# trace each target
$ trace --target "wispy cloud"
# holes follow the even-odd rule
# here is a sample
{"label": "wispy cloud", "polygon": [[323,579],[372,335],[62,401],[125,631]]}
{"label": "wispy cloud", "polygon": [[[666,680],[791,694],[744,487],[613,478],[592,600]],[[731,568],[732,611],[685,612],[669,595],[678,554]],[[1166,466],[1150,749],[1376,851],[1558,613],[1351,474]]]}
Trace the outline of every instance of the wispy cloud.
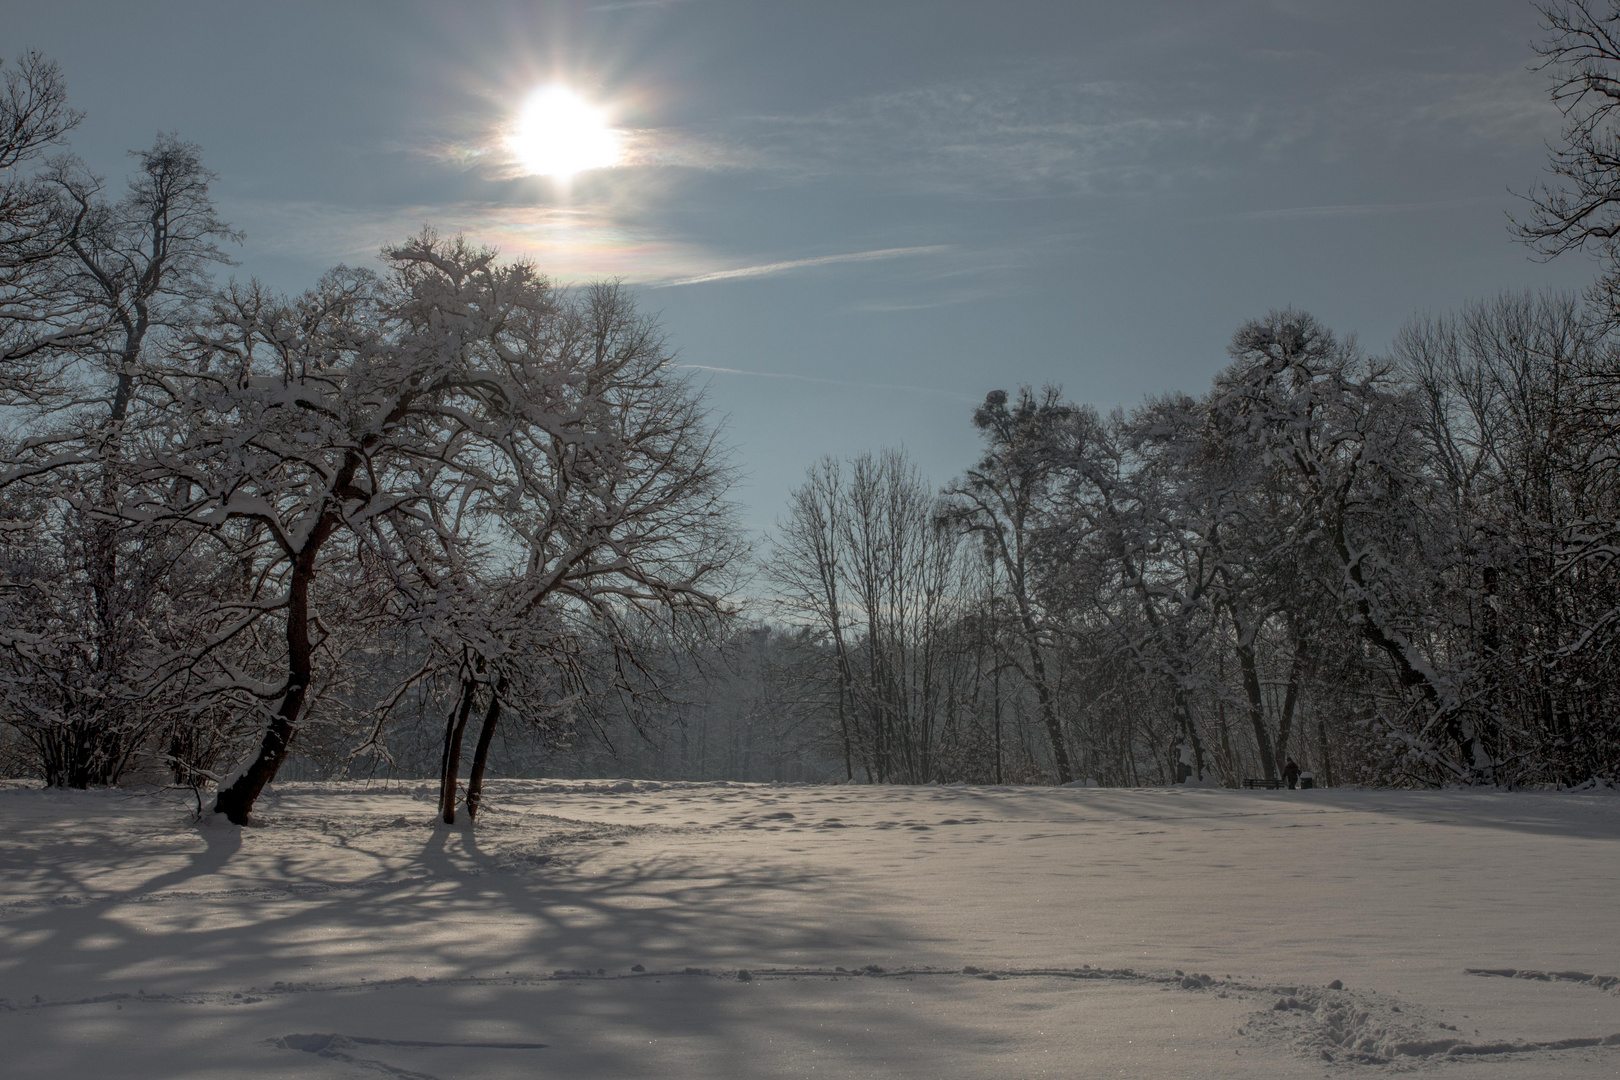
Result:
{"label": "wispy cloud", "polygon": [[1264,162],[1286,158],[1327,162],[1388,153],[1391,145],[1520,153],[1556,132],[1557,114],[1547,103],[1542,77],[1517,64],[1483,72],[1322,70],[1321,62],[1302,52],[1289,58],[1290,70],[1315,65],[1301,94],[1277,94],[1275,83],[1258,80],[1197,80],[1181,77],[1100,81],[1072,63],[1054,61],[857,98],[813,113],[742,117],[713,130],[649,132],[645,160],[654,161],[660,145],[669,159],[698,168],[759,170],[799,183],[839,178],[945,196],[1000,200],[1095,195],[1134,196],[1207,183],[1219,175],[1248,173]]}
{"label": "wispy cloud", "polygon": [[801,269],[843,263],[865,262],[938,253],[949,250],[949,245],[918,246],[880,249],[767,263],[710,272],[659,283],[655,287],[663,288],[699,284],[727,280],[768,276]]}
{"label": "wispy cloud", "polygon": [[1166,167],[1153,150],[1174,143],[1184,147],[1199,138],[1210,119],[1195,108],[1160,108],[1155,95],[1119,82],[1092,80],[1062,66],[1035,65],[1022,69],[866,97],[811,115],[754,117],[737,131],[775,170],[808,178],[839,174],[859,175],[941,194],[1001,198],[1037,197],[1086,190],[1134,188],[1162,183]]}
{"label": "wispy cloud", "polygon": [[1519,62],[1493,71],[1458,73],[1416,73],[1380,80],[1358,88],[1364,101],[1384,104],[1383,114],[1397,122],[1399,135],[1412,138],[1433,138],[1438,132],[1451,138],[1499,144],[1517,154],[1557,135],[1561,116],[1548,100],[1546,75]]}
{"label": "wispy cloud", "polygon": [[711,373],[767,379],[785,380],[835,386],[928,394],[941,396],[965,402],[975,402],[979,399],[972,396],[933,387],[823,378],[792,373],[760,372],[717,366],[694,364],[679,364],[680,368]]}

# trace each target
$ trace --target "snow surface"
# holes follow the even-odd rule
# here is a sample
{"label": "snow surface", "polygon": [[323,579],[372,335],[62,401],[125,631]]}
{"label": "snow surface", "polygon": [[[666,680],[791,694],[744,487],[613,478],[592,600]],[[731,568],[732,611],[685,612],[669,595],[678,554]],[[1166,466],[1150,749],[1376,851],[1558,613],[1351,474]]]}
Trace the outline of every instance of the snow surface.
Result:
{"label": "snow surface", "polygon": [[284,784],[262,802],[256,827],[197,820],[177,796],[0,789],[0,1072],[9,1077],[979,1077],[1308,1077],[1412,1071],[1483,1077],[1616,1077],[1620,1069],[1620,797],[1606,793],[1133,790],[502,781],[491,785],[491,805],[477,829],[435,826],[427,785]]}

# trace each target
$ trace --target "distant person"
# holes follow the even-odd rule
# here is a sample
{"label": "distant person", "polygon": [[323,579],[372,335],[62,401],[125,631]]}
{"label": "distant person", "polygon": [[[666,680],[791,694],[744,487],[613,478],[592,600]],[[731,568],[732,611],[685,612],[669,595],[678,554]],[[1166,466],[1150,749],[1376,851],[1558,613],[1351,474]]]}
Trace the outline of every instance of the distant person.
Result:
{"label": "distant person", "polygon": [[1296,788],[1301,774],[1301,768],[1292,758],[1288,756],[1283,771],[1283,775],[1287,788],[1291,790]]}

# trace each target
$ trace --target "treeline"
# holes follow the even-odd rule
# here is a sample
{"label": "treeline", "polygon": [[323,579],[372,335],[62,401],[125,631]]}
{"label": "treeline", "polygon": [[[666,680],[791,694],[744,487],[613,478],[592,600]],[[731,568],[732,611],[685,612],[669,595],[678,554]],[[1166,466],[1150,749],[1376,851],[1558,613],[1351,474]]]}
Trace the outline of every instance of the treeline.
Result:
{"label": "treeline", "polygon": [[1530,190],[1512,232],[1547,258],[1579,249],[1597,257],[1602,273],[1586,297],[1509,296],[1407,325],[1386,356],[1370,357],[1299,311],[1276,312],[1236,331],[1227,365],[1203,396],[1166,395],[1105,417],[1051,389],[991,394],[974,416],[986,452],[976,467],[936,495],[897,454],[819,463],[796,492],[777,533],[770,571],[785,622],[801,631],[797,665],[844,776],[875,780],[1152,783],[1273,778],[1291,757],[1328,783],[1612,784],[1620,773],[1620,566],[1620,339],[1620,160],[1614,153],[1620,110],[1620,5],[1547,1],[1538,53],[1565,123],[1544,183]]}
{"label": "treeline", "polygon": [[1509,297],[1406,327],[1388,358],[1370,358],[1302,312],[1282,311],[1241,327],[1229,363],[1204,396],[1166,395],[1104,417],[1050,389],[991,394],[973,417],[986,447],[980,464],[936,495],[898,453],[819,463],[795,493],[769,565],[788,621],[807,628],[803,664],[847,776],[878,781],[1155,783],[1276,778],[1290,756],[1325,782],[1573,784],[1620,774],[1620,574],[1612,563],[1620,536],[1620,367],[1600,319],[1568,297]]}

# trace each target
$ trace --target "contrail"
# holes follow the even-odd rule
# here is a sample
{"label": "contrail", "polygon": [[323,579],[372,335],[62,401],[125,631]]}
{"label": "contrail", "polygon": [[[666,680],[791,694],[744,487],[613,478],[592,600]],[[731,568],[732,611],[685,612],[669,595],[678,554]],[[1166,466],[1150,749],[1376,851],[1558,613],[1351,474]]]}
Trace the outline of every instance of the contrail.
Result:
{"label": "contrail", "polygon": [[666,288],[740,278],[758,277],[802,268],[839,263],[872,261],[902,257],[937,253],[948,249],[950,244],[882,249],[776,262],[715,272],[668,281],[651,287]]}
{"label": "contrail", "polygon": [[678,364],[677,367],[706,372],[809,382],[826,385],[935,394],[962,401],[973,402],[978,400],[972,396],[932,387],[898,384],[874,383],[816,377],[790,373],[760,372],[701,364]]}

